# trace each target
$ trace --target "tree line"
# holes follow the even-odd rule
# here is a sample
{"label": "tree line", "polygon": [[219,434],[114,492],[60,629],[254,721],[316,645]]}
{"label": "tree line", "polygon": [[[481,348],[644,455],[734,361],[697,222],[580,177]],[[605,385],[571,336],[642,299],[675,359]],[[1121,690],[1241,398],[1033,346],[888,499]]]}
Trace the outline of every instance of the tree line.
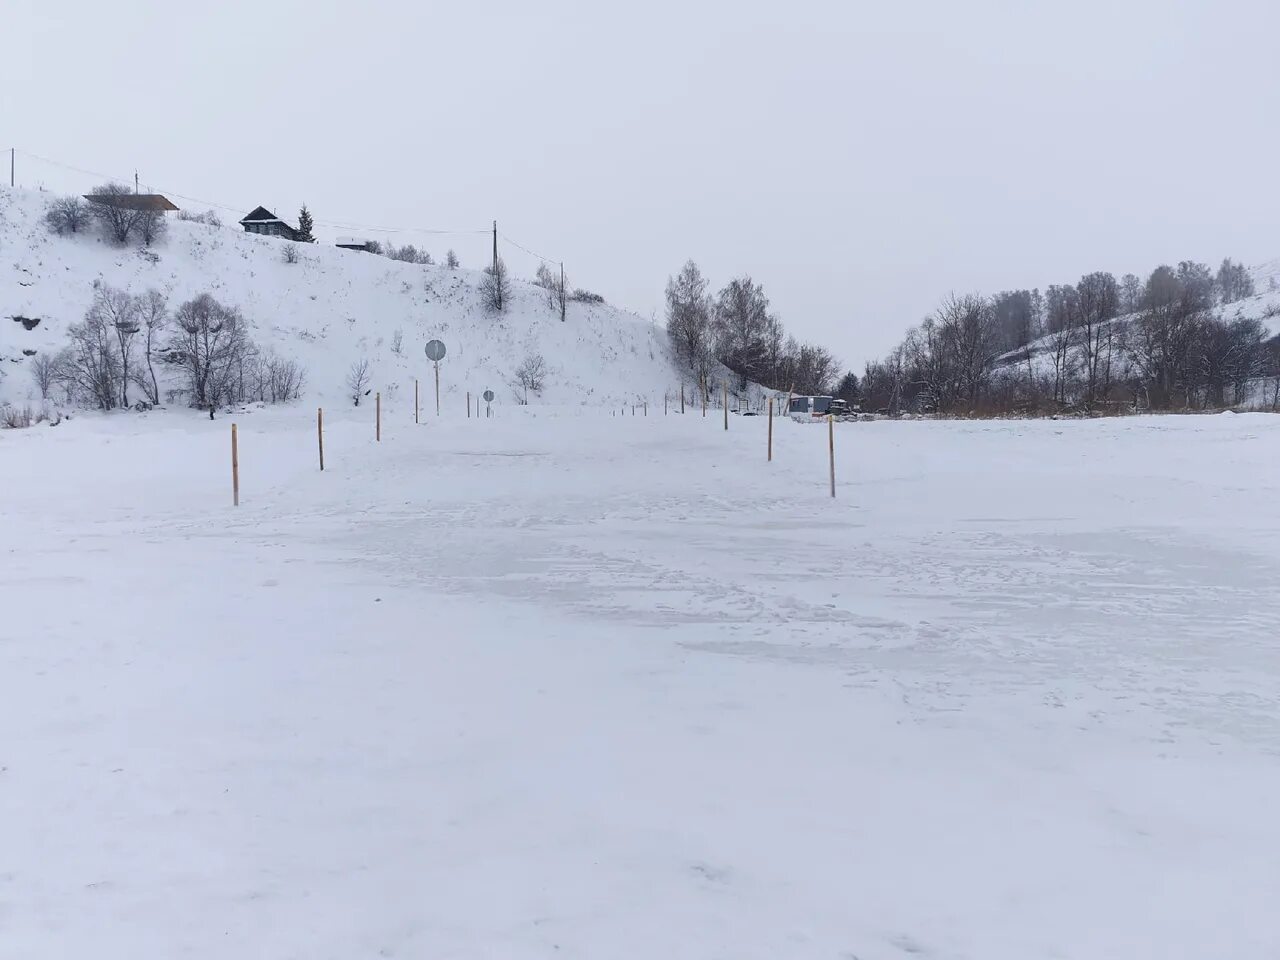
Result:
{"label": "tree line", "polygon": [[666,328],[678,360],[704,391],[712,390],[716,363],[731,371],[741,391],[752,381],[772,389],[793,391],[802,394],[825,394],[834,387],[839,373],[836,360],[824,347],[802,342],[787,334],[780,318],[772,309],[762,286],[749,276],[732,279],[713,296],[709,283],[695,262],[690,259],[666,285]]}
{"label": "tree line", "polygon": [[251,401],[282,402],[298,398],[305,380],[300,364],[257,349],[250,336],[247,322],[238,309],[223,304],[205,292],[171,309],[166,296],[153,288],[138,296],[96,281],[92,302],[83,319],[69,328],[67,346],[54,355],[41,354],[33,359],[32,373],[43,399],[49,399],[54,386],[61,386],[70,401],[108,410],[133,406],[144,409],[162,402],[157,366],[180,371],[183,386],[166,391],[168,401],[185,400],[190,406],[212,410],[227,403]]}
{"label": "tree line", "polygon": [[[1244,266],[1227,258],[1215,273],[1206,264],[1190,261],[1156,267],[1144,280],[1131,273],[1118,279],[1105,270],[1087,274],[1074,284],[1052,285],[1045,289],[1003,291],[995,295],[950,295],[884,359],[867,364],[857,389],[863,408],[887,412],[915,411],[947,414],[1216,408],[1255,400],[1260,380],[1280,376],[1280,338],[1269,338],[1261,320],[1225,308],[1256,294],[1254,282]],[[1280,410],[1280,381],[1271,384],[1270,405]]]}

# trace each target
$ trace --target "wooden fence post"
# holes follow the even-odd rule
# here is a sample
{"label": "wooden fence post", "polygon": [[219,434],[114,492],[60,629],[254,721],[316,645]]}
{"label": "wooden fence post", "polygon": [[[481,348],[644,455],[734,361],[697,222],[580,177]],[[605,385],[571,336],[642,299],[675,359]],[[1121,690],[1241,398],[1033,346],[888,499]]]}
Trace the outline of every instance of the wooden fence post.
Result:
{"label": "wooden fence post", "polygon": [[723,386],[722,403],[724,410],[724,429],[728,431],[728,416],[727,393],[727,385]]}
{"label": "wooden fence post", "polygon": [[685,397],[683,387],[683,381],[681,385],[680,395],[681,403],[680,407],[680,411],[682,415],[685,413]]}
{"label": "wooden fence post", "polygon": [[233,505],[238,507],[239,503],[239,479],[238,456],[238,446],[237,425],[232,422],[231,429],[231,451],[232,467],[233,489]]}
{"label": "wooden fence post", "polygon": [[381,414],[380,391],[375,396],[375,404],[376,408],[375,423],[376,423],[375,434],[376,441],[380,442],[381,436],[381,432],[380,428],[381,424]]}
{"label": "wooden fence post", "polygon": [[318,408],[317,415],[317,431],[318,437],[319,467],[320,471],[324,470],[323,424],[322,408]]}
{"label": "wooden fence post", "polygon": [[773,397],[768,398],[768,454],[767,459],[770,463],[772,459],[773,412],[774,408]]}
{"label": "wooden fence post", "polygon": [[466,394],[467,412],[467,417],[470,418],[471,416],[471,411],[470,394],[468,390]]}
{"label": "wooden fence post", "polygon": [[827,418],[829,429],[829,451],[830,473],[830,494],[833,499],[836,495],[835,465],[834,458],[834,421],[833,416],[829,414]]}

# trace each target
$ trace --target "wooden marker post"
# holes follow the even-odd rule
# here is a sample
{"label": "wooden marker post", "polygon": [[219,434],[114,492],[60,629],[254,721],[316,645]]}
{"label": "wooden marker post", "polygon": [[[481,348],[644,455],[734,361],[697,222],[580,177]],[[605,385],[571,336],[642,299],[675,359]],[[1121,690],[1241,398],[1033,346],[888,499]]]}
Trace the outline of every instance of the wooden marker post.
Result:
{"label": "wooden marker post", "polygon": [[668,407],[668,394],[664,390],[664,416],[667,416],[669,412]]}
{"label": "wooden marker post", "polygon": [[419,424],[419,380],[415,377],[415,424]]}
{"label": "wooden marker post", "polygon": [[771,463],[772,457],[773,414],[774,404],[773,399],[771,396],[768,401],[768,436],[767,447],[768,451],[767,460]]}
{"label": "wooden marker post", "polygon": [[647,398],[643,403],[643,414],[646,418],[647,416]]}
{"label": "wooden marker post", "polygon": [[470,394],[468,390],[466,394],[467,412],[467,417],[470,418],[471,416],[471,411]]}
{"label": "wooden marker post", "polygon": [[829,451],[830,473],[830,494],[833,499],[836,495],[835,465],[834,460],[834,421],[833,416],[829,414],[827,418],[829,429]]}
{"label": "wooden marker post", "polygon": [[375,416],[375,435],[376,441],[380,442],[381,436],[381,414],[380,391],[375,396],[375,407],[376,411]]}
{"label": "wooden marker post", "polygon": [[728,416],[727,393],[727,385],[723,388],[722,403],[724,411],[724,429],[728,431]]}
{"label": "wooden marker post", "polygon": [[707,414],[707,396],[705,391],[703,391],[702,396],[702,415],[704,419]]}
{"label": "wooden marker post", "polygon": [[231,448],[233,491],[233,505],[238,507],[239,503],[239,480],[238,457],[238,446],[237,425],[232,422],[231,429]]}
{"label": "wooden marker post", "polygon": [[318,440],[319,466],[320,472],[324,470],[323,424],[322,408],[318,408],[317,415],[317,430]]}
{"label": "wooden marker post", "polygon": [[680,407],[680,411],[682,415],[685,413],[685,397],[682,383],[681,387],[680,396],[681,402]]}

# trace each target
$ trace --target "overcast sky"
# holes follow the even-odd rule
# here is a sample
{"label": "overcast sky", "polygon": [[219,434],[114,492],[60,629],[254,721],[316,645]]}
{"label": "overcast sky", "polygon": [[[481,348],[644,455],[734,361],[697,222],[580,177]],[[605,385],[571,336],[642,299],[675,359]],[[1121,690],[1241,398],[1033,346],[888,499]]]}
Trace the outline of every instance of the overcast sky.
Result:
{"label": "overcast sky", "polygon": [[[119,177],[139,169],[143,184],[246,211],[262,203],[291,218],[308,202],[326,237],[360,232],[326,223],[481,231],[496,217],[504,235],[565,265],[572,281],[661,322],[665,279],[693,257],[717,288],[735,274],[760,280],[790,331],[827,345],[851,368],[887,350],[945,294],[1072,281],[1091,269],[1143,272],[1159,262],[1232,256],[1251,263],[1280,256],[1280,3],[1159,0],[875,3],[505,2],[220,0],[216,3],[5,0],[0,5],[0,145]],[[97,180],[18,154],[18,184],[81,191]],[[439,255],[454,245],[467,265],[483,266],[488,239],[474,232],[458,236],[398,235]],[[531,276],[537,261],[508,246],[504,252],[516,272]]]}

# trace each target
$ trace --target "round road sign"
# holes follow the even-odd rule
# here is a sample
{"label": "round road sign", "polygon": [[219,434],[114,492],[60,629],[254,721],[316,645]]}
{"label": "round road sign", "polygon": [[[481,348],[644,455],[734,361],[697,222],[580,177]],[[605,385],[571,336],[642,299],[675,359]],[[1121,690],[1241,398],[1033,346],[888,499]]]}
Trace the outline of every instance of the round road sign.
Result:
{"label": "round road sign", "polygon": [[446,348],[443,342],[439,340],[433,339],[426,344],[425,351],[427,358],[436,362],[444,358],[446,354]]}
{"label": "round road sign", "polygon": [[494,392],[490,389],[486,389],[483,394],[483,399],[487,402],[491,402],[494,400],[495,396]]}

